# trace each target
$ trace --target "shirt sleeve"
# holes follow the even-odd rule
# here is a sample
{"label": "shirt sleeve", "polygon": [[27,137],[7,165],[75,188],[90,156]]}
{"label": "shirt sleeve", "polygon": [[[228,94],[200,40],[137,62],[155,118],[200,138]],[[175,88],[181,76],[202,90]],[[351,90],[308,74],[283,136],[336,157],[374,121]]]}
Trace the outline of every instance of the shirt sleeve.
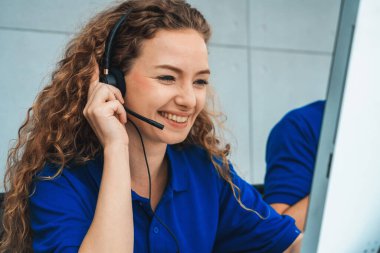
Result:
{"label": "shirt sleeve", "polygon": [[286,116],[273,128],[268,139],[266,154],[267,171],[266,172],[264,187],[264,198],[267,203],[284,203],[290,205],[294,204],[309,194],[311,185],[318,141],[314,135],[311,126],[300,117],[293,113]]}
{"label": "shirt sleeve", "polygon": [[238,176],[233,170],[232,173],[233,181],[240,190],[240,194],[241,202],[248,208],[253,210],[245,210],[237,201],[228,183],[225,183],[221,191],[218,231],[214,248],[214,252],[254,252],[259,253],[261,252],[272,253],[282,252],[290,246],[301,233],[295,225],[295,221],[289,216],[281,216],[271,208],[268,204],[264,202],[260,195],[253,187]]}
{"label": "shirt sleeve", "polygon": [[[30,214],[30,218],[33,237],[33,248],[34,252],[78,252],[80,246],[88,230],[93,218],[88,211],[87,204],[78,192],[80,190],[75,183],[64,173],[53,179],[35,179],[31,195],[29,200]],[[55,173],[48,173],[43,176],[54,174]]]}

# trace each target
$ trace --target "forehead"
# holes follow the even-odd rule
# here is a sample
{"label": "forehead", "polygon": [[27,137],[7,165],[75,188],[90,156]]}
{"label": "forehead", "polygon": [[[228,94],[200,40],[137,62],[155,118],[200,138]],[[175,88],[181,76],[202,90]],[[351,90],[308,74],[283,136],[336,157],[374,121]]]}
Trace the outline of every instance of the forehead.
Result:
{"label": "forehead", "polygon": [[159,30],[152,39],[146,40],[144,41],[141,49],[141,53],[138,60],[140,60],[146,64],[151,65],[169,64],[186,68],[186,67],[195,66],[198,68],[208,68],[208,55],[207,46],[201,34],[194,30],[190,29],[183,30]]}

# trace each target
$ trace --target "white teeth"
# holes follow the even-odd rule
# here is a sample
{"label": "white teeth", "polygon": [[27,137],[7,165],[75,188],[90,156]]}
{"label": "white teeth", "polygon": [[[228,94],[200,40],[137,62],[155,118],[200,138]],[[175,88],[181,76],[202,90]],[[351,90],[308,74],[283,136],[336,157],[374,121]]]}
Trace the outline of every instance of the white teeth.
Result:
{"label": "white teeth", "polygon": [[188,119],[188,117],[184,117],[168,113],[164,112],[161,112],[161,114],[162,116],[171,120],[179,123],[183,123],[187,121]]}

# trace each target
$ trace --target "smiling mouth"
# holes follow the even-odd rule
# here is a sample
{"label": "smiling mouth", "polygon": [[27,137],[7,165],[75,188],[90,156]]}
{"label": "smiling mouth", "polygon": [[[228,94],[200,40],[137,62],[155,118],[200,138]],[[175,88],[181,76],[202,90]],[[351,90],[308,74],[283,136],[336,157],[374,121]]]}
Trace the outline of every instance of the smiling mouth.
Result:
{"label": "smiling mouth", "polygon": [[189,117],[187,116],[181,116],[165,112],[159,112],[161,116],[170,120],[177,123],[186,123],[188,121]]}

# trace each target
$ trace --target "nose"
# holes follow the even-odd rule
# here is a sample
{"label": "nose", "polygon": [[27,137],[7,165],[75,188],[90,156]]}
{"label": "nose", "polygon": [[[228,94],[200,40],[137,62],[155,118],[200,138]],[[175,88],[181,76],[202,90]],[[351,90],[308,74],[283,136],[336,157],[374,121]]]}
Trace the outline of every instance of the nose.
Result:
{"label": "nose", "polygon": [[194,88],[191,82],[190,84],[186,83],[178,88],[178,94],[175,98],[175,103],[181,106],[181,107],[190,108],[191,108],[195,107],[196,103],[196,96]]}

